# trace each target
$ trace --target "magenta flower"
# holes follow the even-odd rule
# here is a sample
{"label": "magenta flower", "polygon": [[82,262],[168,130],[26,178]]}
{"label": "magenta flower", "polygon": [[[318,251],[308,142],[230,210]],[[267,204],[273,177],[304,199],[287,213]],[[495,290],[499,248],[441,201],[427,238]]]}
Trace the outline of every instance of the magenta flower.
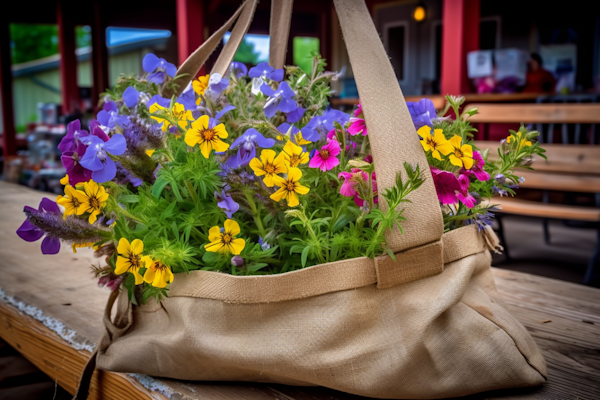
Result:
{"label": "magenta flower", "polygon": [[361,105],[360,101],[357,108],[354,112],[354,116],[358,118],[364,118],[362,107],[362,103]]}
{"label": "magenta flower", "polygon": [[486,181],[490,179],[489,173],[483,170],[483,166],[485,165],[485,161],[483,159],[479,151],[473,151],[473,165],[470,170],[475,176],[479,181]]}
{"label": "magenta flower", "polygon": [[341,151],[340,144],[335,140],[331,140],[328,144],[324,146],[319,150],[317,152],[310,161],[309,167],[314,168],[320,168],[324,172],[329,171],[341,163],[337,157]]}
{"label": "magenta flower", "polygon": [[81,138],[88,136],[89,133],[85,130],[82,130],[81,127],[80,120],[74,120],[68,124],[67,129],[67,133],[62,139],[57,148],[63,153],[76,151],[79,144]]}
{"label": "magenta flower", "polygon": [[456,192],[456,196],[458,200],[464,204],[468,208],[473,208],[476,204],[476,200],[469,192],[470,181],[469,176],[471,174],[461,174],[458,178],[458,182],[460,186],[460,190]]}
{"label": "magenta flower", "polygon": [[[34,225],[27,218],[16,232],[20,238],[28,242],[33,242],[38,240],[48,233]],[[57,204],[49,199],[44,197],[41,201],[37,210],[31,207],[25,206],[25,211],[36,214],[52,214],[58,216],[62,221],[62,214]],[[60,240],[56,237],[47,235],[42,242],[41,249],[43,254],[57,254],[60,249]]]}
{"label": "magenta flower", "polygon": [[[368,174],[360,169],[354,168],[349,172],[342,172],[338,174],[338,178],[344,178],[344,182],[340,188],[340,194],[347,197],[353,197],[356,205],[360,207],[364,206],[366,201],[360,197],[357,187],[364,185],[368,182]],[[377,188],[376,175],[374,171],[372,174],[372,181],[374,196],[374,203],[378,204]]]}
{"label": "magenta flower", "polygon": [[440,170],[434,167],[430,167],[433,176],[433,180],[439,200],[443,205],[456,203],[458,199],[456,193],[461,191],[461,187],[459,181],[453,173],[446,171]]}
{"label": "magenta flower", "polygon": [[347,129],[349,134],[353,136],[354,136],[358,134],[362,134],[364,136],[368,135],[366,124],[364,119],[352,117],[350,120],[351,125]]}

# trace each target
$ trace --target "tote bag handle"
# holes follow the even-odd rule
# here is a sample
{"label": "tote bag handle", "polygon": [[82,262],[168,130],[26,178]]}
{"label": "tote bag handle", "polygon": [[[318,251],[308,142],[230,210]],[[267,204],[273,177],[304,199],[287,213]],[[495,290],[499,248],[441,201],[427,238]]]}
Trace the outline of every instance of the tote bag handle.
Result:
{"label": "tote bag handle", "polygon": [[[380,193],[395,185],[396,174],[401,171],[405,177],[403,162],[420,166],[426,180],[420,188],[409,195],[410,203],[404,203],[406,220],[402,223],[404,234],[400,234],[397,228],[387,233],[386,241],[394,253],[440,240],[443,233],[443,221],[433,181],[426,157],[415,129],[398,82],[388,57],[363,0],[333,0],[340,23],[369,130],[369,139],[377,176],[378,189]],[[275,68],[283,65],[288,34],[282,34],[281,29],[289,31],[292,7],[292,0],[272,0],[271,44],[270,60]],[[245,34],[253,16],[245,8],[250,3],[254,12],[256,0],[247,0],[227,23],[209,39],[223,31],[211,52],[225,32],[244,8],[245,19],[240,16],[236,26],[243,24]],[[184,62],[177,74],[190,71],[189,66],[193,65],[195,69],[191,75],[195,75],[207,59],[198,55],[206,53],[201,50],[207,41]],[[212,71],[224,74],[239,44],[243,38],[243,33],[238,41],[232,42],[218,69]],[[383,196],[379,196],[382,209],[387,208]]]}

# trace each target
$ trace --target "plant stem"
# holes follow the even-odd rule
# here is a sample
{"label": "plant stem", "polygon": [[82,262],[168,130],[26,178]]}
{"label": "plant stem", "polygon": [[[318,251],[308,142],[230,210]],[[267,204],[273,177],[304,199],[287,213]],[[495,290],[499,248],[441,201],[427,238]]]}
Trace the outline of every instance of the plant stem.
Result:
{"label": "plant stem", "polygon": [[266,232],[262,220],[260,213],[260,208],[256,204],[251,194],[246,190],[244,194],[252,211],[253,217],[260,234],[263,238],[266,237]]}
{"label": "plant stem", "polygon": [[189,191],[193,201],[197,204],[198,202],[198,198],[196,193],[191,182],[186,180],[185,183],[188,190]]}

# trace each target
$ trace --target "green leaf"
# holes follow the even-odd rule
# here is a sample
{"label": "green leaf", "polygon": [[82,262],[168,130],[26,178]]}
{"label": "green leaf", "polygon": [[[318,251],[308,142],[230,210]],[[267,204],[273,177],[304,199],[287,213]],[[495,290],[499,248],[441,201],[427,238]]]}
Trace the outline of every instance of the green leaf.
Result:
{"label": "green leaf", "polygon": [[303,249],[301,256],[301,263],[303,268],[305,267],[310,249],[310,247],[308,246]]}
{"label": "green leaf", "polygon": [[140,200],[138,195],[126,195],[118,197],[118,202],[125,203],[139,203]]}
{"label": "green leaf", "polygon": [[169,182],[165,177],[161,175],[157,178],[152,187],[151,194],[156,198],[160,198],[161,193]]}

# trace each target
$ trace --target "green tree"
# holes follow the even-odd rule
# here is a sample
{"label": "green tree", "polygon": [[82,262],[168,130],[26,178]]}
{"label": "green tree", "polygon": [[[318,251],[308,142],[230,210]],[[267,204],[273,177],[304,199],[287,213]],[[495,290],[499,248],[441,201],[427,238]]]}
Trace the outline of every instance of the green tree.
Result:
{"label": "green tree", "polygon": [[[16,64],[30,61],[58,54],[58,29],[57,25],[41,24],[11,24],[10,27],[12,60],[12,64]],[[77,48],[91,46],[91,38],[89,26],[78,26],[75,28]]]}
{"label": "green tree", "polygon": [[260,54],[255,50],[254,44],[244,39],[241,43],[234,57],[234,61],[241,62],[247,64],[254,65],[258,64]]}
{"label": "green tree", "polygon": [[302,69],[305,73],[310,74],[312,69],[313,63],[313,56],[314,52],[319,53],[320,49],[320,42],[318,38],[310,37],[294,37],[293,42],[293,62]]}

